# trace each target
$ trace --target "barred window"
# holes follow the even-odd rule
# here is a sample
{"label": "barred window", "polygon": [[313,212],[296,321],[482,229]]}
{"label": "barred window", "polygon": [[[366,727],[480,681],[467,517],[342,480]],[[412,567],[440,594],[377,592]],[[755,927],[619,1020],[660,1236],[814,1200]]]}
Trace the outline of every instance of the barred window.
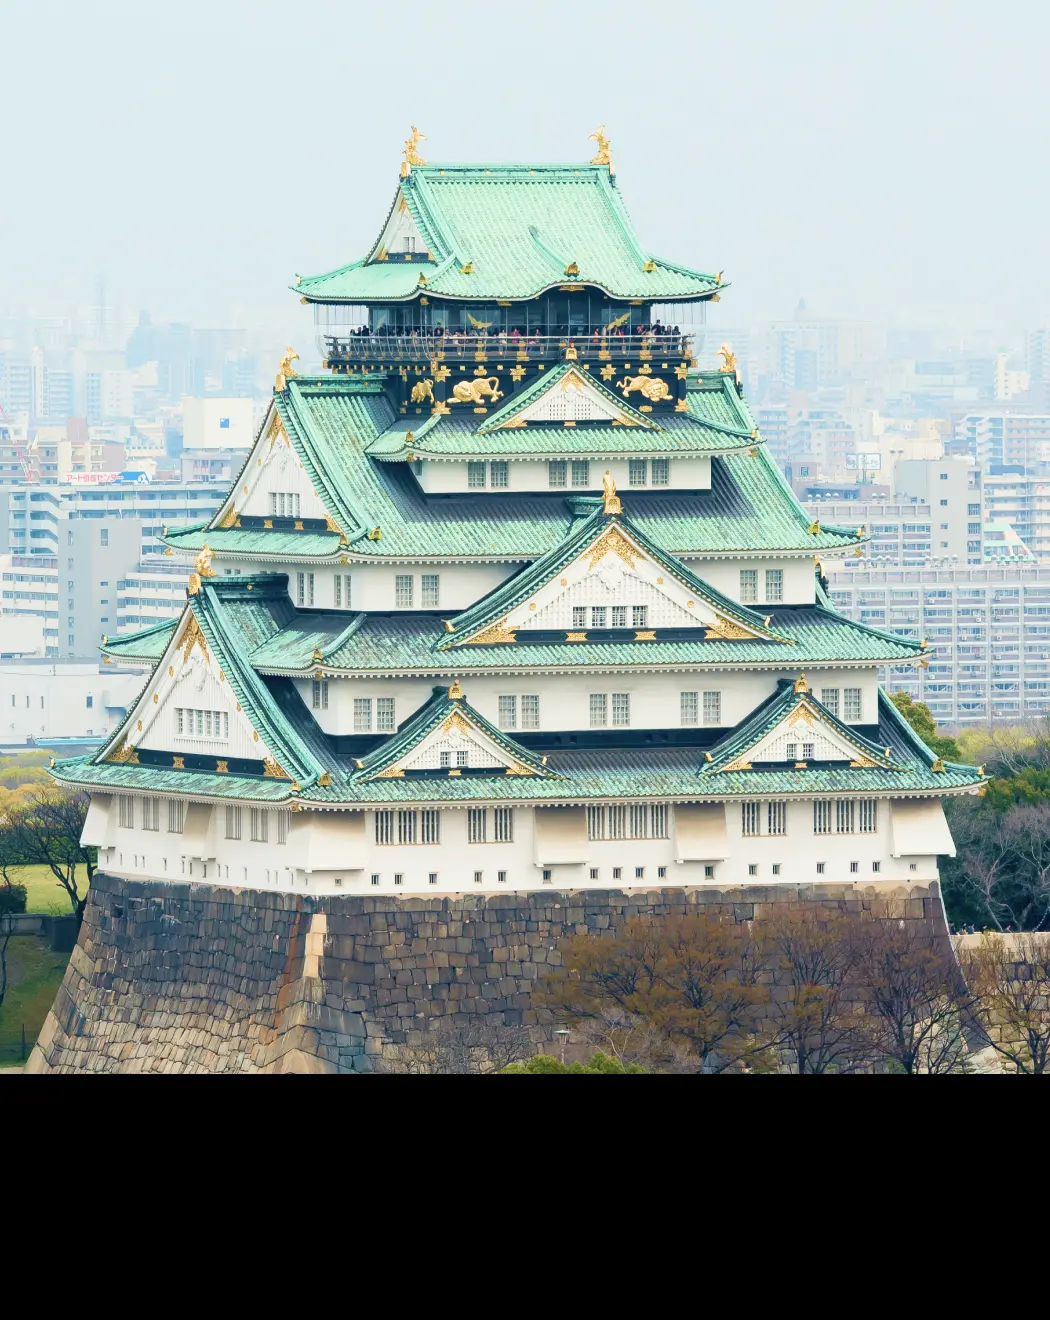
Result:
{"label": "barred window", "polygon": [[509,465],[507,461],[493,461],[490,465],[490,485],[492,489],[505,489],[509,487]]}
{"label": "barred window", "polygon": [[395,712],[395,698],[376,698],[376,727],[379,732],[392,732],[396,729]]}
{"label": "barred window", "polygon": [[647,483],[647,460],[629,459],[629,485],[632,487],[644,487]]}
{"label": "barred window", "polygon": [[844,719],[849,722],[859,722],[862,717],[862,688],[845,688],[843,692],[844,700],[843,704],[844,712]]}
{"label": "barred window", "polygon": [[617,840],[627,838],[627,809],[625,805],[614,805],[606,808],[606,819],[608,830],[608,837]]}
{"label": "barred window", "polygon": [[468,488],[473,489],[484,489],[486,484],[486,464],[483,462],[468,462],[468,472],[467,476]]}
{"label": "barred window", "polygon": [[740,602],[745,603],[755,603],[757,599],[757,570],[752,569],[740,570]]}
{"label": "barred window", "polygon": [[567,469],[567,465],[565,461],[550,461],[548,464],[548,483],[550,488],[555,489],[566,488]]}
{"label": "barred window", "polygon": [[694,727],[698,725],[699,715],[698,692],[680,692],[680,722],[683,727]]}
{"label": "barred window", "polygon": [[229,737],[229,717],[227,712],[194,708],[180,708],[176,707],[176,733],[182,736],[211,739],[222,739]]}
{"label": "barred window", "polygon": [[630,695],[625,693],[612,693],[612,725],[619,727],[625,727],[630,725]]}
{"label": "barred window", "polygon": [[435,608],[439,606],[440,583],[440,574],[421,574],[421,607],[426,608]]}
{"label": "barred window", "polygon": [[269,497],[270,501],[270,512],[271,516],[296,518],[300,517],[301,498],[299,493],[291,492],[271,492]]}
{"label": "barred window", "polygon": [[830,800],[815,800],[813,804],[813,834],[823,835],[832,833],[832,804]]}
{"label": "barred window", "polygon": [[397,811],[398,843],[402,845],[415,844],[418,840],[418,813],[414,811]]}
{"label": "barred window", "polygon": [[877,799],[864,799],[859,802],[859,829],[861,833],[876,833],[878,828],[877,819],[877,813],[878,803]]}
{"label": "barred window", "polygon": [[513,808],[494,808],[494,827],[493,834],[495,842],[509,843],[513,841]]}
{"label": "barred window", "polygon": [[505,730],[512,730],[517,728],[517,698],[513,695],[499,695],[498,700],[498,728]]}
{"label": "barred window", "polygon": [[605,727],[608,722],[607,710],[608,706],[608,699],[606,694],[602,693],[596,694],[592,693],[589,697],[589,717],[590,727]]}
{"label": "barred window", "polygon": [[277,843],[280,845],[286,844],[288,839],[290,816],[291,813],[286,811],[279,811],[276,813],[277,821]]}
{"label": "barred window", "polygon": [[665,804],[636,804],[629,807],[624,805],[592,806],[587,807],[588,835],[590,840],[609,840],[667,838],[667,810]]}
{"label": "barred window", "polygon": [[591,626],[594,628],[604,628],[606,625],[607,607],[592,607],[591,612]]}
{"label": "barred window", "polygon": [[786,802],[780,801],[767,803],[767,833],[772,836],[786,834]]}
{"label": "barred window", "polygon": [[487,842],[487,810],[482,808],[470,808],[467,813],[468,821],[468,842],[474,844]]}
{"label": "barred window", "polygon": [[457,767],[467,767],[469,764],[469,753],[465,750],[456,751],[456,763]]}
{"label": "barred window", "polygon": [[571,465],[571,483],[574,488],[585,488],[590,485],[589,470],[589,462],[585,460],[574,460]]}
{"label": "barred window", "polygon": [[440,814],[438,810],[425,810],[420,813],[422,818],[422,843],[427,844],[440,844]]}
{"label": "barred window", "polygon": [[242,836],[242,809],[236,806],[227,806],[225,812],[225,838],[232,840],[240,840]]}
{"label": "barred window", "polygon": [[814,744],[810,742],[804,742],[802,745],[802,759],[806,761],[812,760],[814,756]]}
{"label": "barred window", "polygon": [[587,620],[586,607],[578,606],[574,606],[572,610],[572,619],[574,628],[585,628]]}
{"label": "barred window", "polygon": [[372,700],[368,698],[355,698],[353,704],[353,726],[355,732],[372,732]]}
{"label": "barred window", "polygon": [[328,709],[329,703],[329,680],[312,680],[312,708],[316,710],[319,709]]}
{"label": "barred window", "polygon": [[783,601],[783,569],[767,569],[765,573],[765,598],[767,603],[774,603]]}
{"label": "barred window", "polygon": [[377,845],[384,846],[392,845],[394,838],[394,812],[387,810],[375,812],[375,841]]}
{"label": "barred window", "polygon": [[651,465],[651,484],[654,486],[667,486],[669,483],[669,460],[665,459],[653,459]]}
{"label": "barred window", "polygon": [[256,808],[250,808],[250,826],[251,840],[257,842],[268,842],[268,811]]}
{"label": "barred window", "polygon": [[627,619],[628,607],[624,606],[613,606],[611,609],[611,627],[616,628],[625,628],[627,625]]}
{"label": "barred window", "polygon": [[521,696],[521,729],[536,729],[540,728],[539,707],[539,696],[534,694]]}
{"label": "barred window", "polygon": [[760,834],[760,804],[756,802],[741,802],[742,836],[756,836]]}
{"label": "barred window", "polygon": [[399,609],[408,609],[413,608],[413,588],[414,580],[412,575],[397,574],[395,578],[395,607]]}
{"label": "barred window", "polygon": [[159,831],[160,805],[160,799],[155,797],[147,797],[142,799],[142,826],[144,830],[153,831]]}
{"label": "barred window", "polygon": [[452,765],[451,758],[451,752],[446,750],[439,753],[439,768],[448,768]]}
{"label": "barred window", "polygon": [[118,806],[119,826],[127,828],[134,828],[134,798],[122,795],[118,798],[119,808]]}
{"label": "barred window", "polygon": [[785,747],[785,756],[788,761],[797,761],[798,757],[798,744],[795,742],[788,742]]}
{"label": "barred window", "polygon": [[179,834],[183,833],[185,816],[185,803],[180,800],[168,800],[168,832]]}
{"label": "barred window", "polygon": [[643,605],[639,606],[637,605],[632,607],[632,626],[635,628],[645,628],[647,625],[647,607]]}
{"label": "barred window", "polygon": [[840,690],[837,688],[825,688],[821,690],[821,700],[830,713],[837,717],[840,713]]}
{"label": "barred window", "polygon": [[835,802],[835,823],[836,833],[853,833],[855,829],[855,802],[851,799],[840,799]]}
{"label": "barred window", "polygon": [[703,721],[705,725],[720,725],[722,721],[721,710],[721,691],[704,691],[703,696]]}

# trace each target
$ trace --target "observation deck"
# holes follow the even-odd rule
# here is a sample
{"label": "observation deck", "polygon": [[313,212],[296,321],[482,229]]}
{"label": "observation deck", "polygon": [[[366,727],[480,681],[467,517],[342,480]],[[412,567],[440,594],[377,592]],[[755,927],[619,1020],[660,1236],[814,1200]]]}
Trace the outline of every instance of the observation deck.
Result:
{"label": "observation deck", "polygon": [[356,332],[341,336],[318,333],[317,346],[327,368],[387,363],[460,362],[506,361],[511,363],[563,361],[572,347],[580,361],[693,360],[695,334],[602,335],[601,330],[581,330],[577,332],[485,335],[412,330],[399,334]]}

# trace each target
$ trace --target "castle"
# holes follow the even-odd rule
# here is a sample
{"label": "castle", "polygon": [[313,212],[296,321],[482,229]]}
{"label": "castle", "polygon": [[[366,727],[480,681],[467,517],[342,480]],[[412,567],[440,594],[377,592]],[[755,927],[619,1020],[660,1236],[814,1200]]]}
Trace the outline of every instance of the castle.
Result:
{"label": "castle", "polygon": [[617,188],[605,134],[591,162],[565,165],[427,165],[413,129],[390,210],[366,258],[294,286],[313,311],[326,374],[299,375],[289,348],[257,439],[222,508],[204,525],[164,530],[168,551],[194,558],[180,619],[105,641],[107,662],[148,665],[152,673],[120,729],[95,755],[56,762],[54,777],[91,795],[84,840],[98,847],[100,871],[120,881],[165,881],[307,895],[442,896],[520,891],[843,884],[928,886],[951,843],[940,798],[979,790],[981,772],[935,758],[877,686],[877,666],[926,663],[926,643],[848,622],[829,605],[820,560],[856,553],[864,530],[810,522],[765,450],[728,346],[719,371],[697,371],[694,349],[705,306],[726,288],[721,278],[652,255],[635,233]]}

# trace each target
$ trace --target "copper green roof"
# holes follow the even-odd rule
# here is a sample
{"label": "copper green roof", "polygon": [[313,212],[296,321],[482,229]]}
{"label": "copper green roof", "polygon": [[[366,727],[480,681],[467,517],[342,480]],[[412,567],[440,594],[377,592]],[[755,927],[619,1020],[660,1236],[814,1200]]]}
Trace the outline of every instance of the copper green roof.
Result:
{"label": "copper green roof", "polygon": [[[386,397],[362,390],[353,377],[326,377],[294,379],[274,400],[290,440],[324,504],[348,538],[350,559],[436,558],[531,559],[553,550],[569,533],[573,516],[563,496],[553,493],[494,495],[488,492],[428,499],[407,464],[378,463],[368,457],[367,450],[393,424],[394,416]],[[711,457],[711,489],[699,491],[620,491],[624,506],[634,525],[671,554],[817,553],[858,544],[854,529],[826,528],[810,535],[810,520],[762,444],[743,451]],[[168,545],[196,552],[205,542],[220,556],[337,559],[341,551],[338,534],[203,526],[168,532]],[[686,398],[692,408],[698,393],[690,392]],[[378,528],[379,539],[368,538]]]}
{"label": "copper green roof", "polygon": [[295,291],[311,301],[360,303],[407,300],[424,293],[467,300],[526,299],[569,282],[597,287],[616,298],[667,301],[708,297],[719,288],[718,277],[653,257],[638,241],[609,167],[586,164],[507,165],[430,164],[416,167],[401,182],[394,204],[403,196],[430,255],[428,262],[369,259],[299,281]]}
{"label": "copper green roof", "polygon": [[103,654],[122,660],[139,660],[157,663],[166,650],[177,625],[177,619],[155,624],[140,630],[107,638],[101,649]]}

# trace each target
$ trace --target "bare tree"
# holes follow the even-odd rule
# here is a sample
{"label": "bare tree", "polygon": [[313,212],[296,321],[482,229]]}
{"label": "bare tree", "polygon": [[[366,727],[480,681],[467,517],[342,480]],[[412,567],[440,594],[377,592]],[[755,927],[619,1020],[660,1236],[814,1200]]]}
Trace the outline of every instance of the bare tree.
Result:
{"label": "bare tree", "polygon": [[769,1047],[789,1061],[792,1070],[800,1075],[808,1073],[853,1072],[870,1058],[863,1026],[863,1001],[858,998],[856,971],[859,959],[858,918],[804,906],[785,911],[764,924],[760,934],[765,960],[774,978],[774,991],[765,1028]]}
{"label": "bare tree", "polygon": [[866,1001],[865,1031],[873,1057],[907,1074],[966,1072],[968,1067],[964,1025],[973,1013],[974,1001],[966,989],[947,936],[913,920],[885,918],[868,922],[858,963],[858,972]]}
{"label": "bare tree", "polygon": [[448,1018],[435,1018],[421,1034],[418,1044],[389,1046],[378,1067],[381,1073],[422,1075],[497,1074],[509,1064],[524,1061],[534,1053],[529,1027],[507,1024],[479,1016],[465,1023]]}
{"label": "bare tree", "polygon": [[975,1020],[981,1040],[990,1047],[1018,1073],[1036,1075],[1050,1071],[1050,936],[1027,933],[1010,936],[986,933],[977,945],[963,944],[960,949],[960,957],[969,987],[976,1000]]}
{"label": "bare tree", "polygon": [[[82,917],[88,890],[96,865],[94,849],[80,844],[89,803],[87,794],[56,789],[33,790],[24,803],[9,815],[13,850],[27,864],[47,865],[65,892],[77,917]],[[83,867],[87,878],[82,891],[77,866]]]}

